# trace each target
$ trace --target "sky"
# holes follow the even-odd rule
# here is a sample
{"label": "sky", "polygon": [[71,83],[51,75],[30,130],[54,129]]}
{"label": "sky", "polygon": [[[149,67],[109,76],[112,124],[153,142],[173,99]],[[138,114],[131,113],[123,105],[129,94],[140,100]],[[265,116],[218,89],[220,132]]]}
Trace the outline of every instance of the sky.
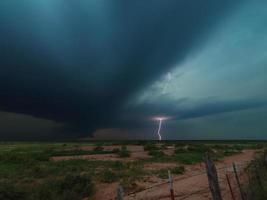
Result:
{"label": "sky", "polygon": [[144,1],[104,0],[78,1],[54,0],[15,0],[0,2],[0,140],[34,140],[80,138],[109,139],[157,139],[156,131],[159,122],[153,119],[156,115],[169,117],[162,124],[162,138],[168,140],[191,139],[267,139],[267,95],[266,91],[267,77],[267,2],[263,0],[223,0],[205,0],[201,1],[189,0],[152,0]]}

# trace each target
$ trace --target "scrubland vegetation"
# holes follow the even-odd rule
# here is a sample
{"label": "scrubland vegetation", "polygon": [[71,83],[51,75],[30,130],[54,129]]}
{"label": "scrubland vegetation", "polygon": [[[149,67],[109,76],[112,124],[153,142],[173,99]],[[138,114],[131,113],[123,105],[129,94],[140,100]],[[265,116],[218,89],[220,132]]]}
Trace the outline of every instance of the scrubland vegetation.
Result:
{"label": "scrubland vegetation", "polygon": [[263,152],[259,153],[257,157],[250,163],[246,170],[248,174],[249,179],[244,189],[247,195],[246,196],[248,200],[266,200],[267,198],[267,150],[264,151],[266,152]]}
{"label": "scrubland vegetation", "polygon": [[[0,143],[0,199],[10,200],[25,199],[37,199],[46,200],[51,199],[66,200],[70,199],[75,200],[86,199],[92,199],[96,190],[96,185],[100,183],[111,183],[116,182],[122,185],[125,191],[132,191],[140,189],[137,183],[149,176],[154,175],[162,179],[168,179],[167,171],[169,170],[175,175],[183,174],[186,171],[184,165],[197,163],[202,161],[203,153],[209,151],[212,155],[214,159],[219,160],[226,156],[240,153],[244,148],[257,149],[264,148],[266,144],[262,143],[244,142],[240,143],[222,142],[165,142],[160,143],[156,142],[122,142],[118,143],[110,142],[97,143],[91,142],[86,143]],[[114,155],[117,160],[107,159],[103,160],[99,159],[79,159],[53,160],[52,157],[65,156],[100,155]],[[149,157],[132,159],[132,153],[127,146],[136,145],[143,146],[144,151]],[[153,163],[173,163],[174,167],[169,167],[162,169],[149,169],[144,166]],[[106,146],[113,146],[107,150]]]}

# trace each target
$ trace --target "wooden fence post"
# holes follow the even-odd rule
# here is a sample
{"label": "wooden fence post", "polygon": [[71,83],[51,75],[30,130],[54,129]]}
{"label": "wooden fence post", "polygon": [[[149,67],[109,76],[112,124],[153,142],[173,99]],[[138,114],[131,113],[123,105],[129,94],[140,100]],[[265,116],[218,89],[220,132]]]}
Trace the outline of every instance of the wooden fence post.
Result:
{"label": "wooden fence post", "polygon": [[204,158],[204,160],[206,168],[207,175],[209,183],[210,190],[212,194],[213,200],[222,200],[221,192],[220,189],[218,179],[217,171],[215,166],[208,153],[205,153]]}
{"label": "wooden fence post", "polygon": [[264,163],[267,168],[267,150],[265,150],[264,155]]}
{"label": "wooden fence post", "polygon": [[241,198],[243,200],[245,200],[244,194],[241,187],[240,181],[238,176],[236,166],[234,162],[233,164],[233,168],[234,172],[238,187],[240,192]]}
{"label": "wooden fence post", "polygon": [[116,200],[123,200],[123,190],[122,186],[118,186],[117,191],[117,195]]}
{"label": "wooden fence post", "polygon": [[235,198],[231,185],[229,176],[226,171],[226,175],[225,173],[227,181],[230,191],[231,195],[233,200],[235,200]]}
{"label": "wooden fence post", "polygon": [[169,181],[169,185],[170,189],[171,200],[175,200],[174,195],[173,182],[173,178],[172,178],[170,170],[168,170]]}

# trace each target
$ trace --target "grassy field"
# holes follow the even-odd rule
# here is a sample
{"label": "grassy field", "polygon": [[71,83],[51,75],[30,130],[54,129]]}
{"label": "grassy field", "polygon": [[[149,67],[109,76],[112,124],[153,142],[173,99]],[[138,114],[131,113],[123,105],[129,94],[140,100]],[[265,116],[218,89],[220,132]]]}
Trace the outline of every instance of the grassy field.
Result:
{"label": "grassy field", "polygon": [[[212,155],[214,160],[222,159],[223,157],[239,153],[244,149],[262,149],[266,147],[266,143],[237,141],[233,142],[226,141],[216,142],[212,141],[198,142],[148,142],[143,141],[139,142],[86,142],[80,143],[76,142],[68,143],[29,143],[25,142],[17,143],[0,143],[0,199],[11,200],[16,199],[39,199],[43,200],[54,199],[67,199],[78,200],[86,198],[91,200],[97,190],[97,185],[103,183],[110,183],[117,182],[122,185],[125,191],[129,192],[141,189],[136,183],[140,182],[149,176],[156,176],[161,179],[167,179],[167,170],[169,170],[174,174],[182,174],[185,170],[184,165],[194,164],[202,161],[203,153],[209,151]],[[79,159],[79,156],[86,156],[88,155],[113,155],[116,159]],[[152,168],[143,167],[152,163],[172,163],[172,166],[164,169]],[[132,147],[142,147],[141,155],[146,155],[146,157],[132,157],[133,152],[129,149]],[[50,159],[64,156],[66,157],[71,159],[61,160]]]}

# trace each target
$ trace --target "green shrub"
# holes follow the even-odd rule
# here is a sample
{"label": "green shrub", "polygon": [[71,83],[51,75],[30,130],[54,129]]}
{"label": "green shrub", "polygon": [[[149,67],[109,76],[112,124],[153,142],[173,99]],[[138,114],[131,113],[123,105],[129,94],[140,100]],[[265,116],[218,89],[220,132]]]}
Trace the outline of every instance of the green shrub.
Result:
{"label": "green shrub", "polygon": [[113,168],[118,169],[122,169],[126,166],[122,163],[124,162],[119,161],[115,161],[112,166]]}
{"label": "green shrub", "polygon": [[[236,150],[240,152],[241,151],[245,148],[244,147],[243,145],[239,145],[237,144],[232,146],[232,150]],[[259,147],[262,148],[262,146]],[[259,143],[258,145],[260,145]]]}
{"label": "green shrub", "polygon": [[144,150],[146,151],[159,150],[159,148],[153,143],[146,143],[144,146]]}
{"label": "green shrub", "polygon": [[68,174],[70,175],[66,175],[60,184],[60,192],[63,193],[67,191],[71,191],[75,193],[77,195],[81,197],[85,197],[91,195],[93,192],[94,186],[91,179],[88,175],[84,174],[83,175],[77,174]]}
{"label": "green shrub", "polygon": [[168,171],[169,171],[173,174],[180,175],[178,174],[183,174],[185,172],[185,168],[182,166],[176,166],[178,167],[163,169],[161,169],[156,172],[158,177],[162,179],[167,179],[168,177]]}
{"label": "green shrub", "polygon": [[157,171],[157,176],[162,179],[168,179],[168,169],[161,169]]}
{"label": "green shrub", "polygon": [[209,152],[211,149],[207,146],[203,144],[195,144],[191,145],[177,145],[175,149],[175,154],[190,152],[202,153]]}
{"label": "green shrub", "polygon": [[224,156],[228,156],[236,154],[242,152],[240,150],[228,149],[226,150],[224,150],[223,153]]}
{"label": "green shrub", "polygon": [[84,174],[85,175],[75,174],[68,174],[62,178],[53,180],[49,179],[40,184],[35,190],[29,199],[48,200],[52,199],[63,200],[80,200],[86,197],[91,197],[94,191],[94,185],[91,179],[88,175]]}
{"label": "green shrub", "polygon": [[203,155],[204,154],[195,152],[193,153],[189,152],[187,153],[180,153],[175,155],[175,160],[181,163],[186,164],[192,164],[200,162],[203,160]]}
{"label": "green shrub", "polygon": [[114,148],[112,151],[112,153],[117,153],[117,155],[120,151],[120,149],[118,148]]}
{"label": "green shrub", "polygon": [[199,152],[204,153],[210,151],[210,148],[207,146],[203,144],[196,144],[192,145],[189,145],[187,149],[189,152]]}
{"label": "green shrub", "polygon": [[179,148],[184,147],[188,144],[183,142],[177,142],[179,143],[175,143],[175,148]]}
{"label": "green shrub", "polygon": [[156,157],[163,157],[165,155],[163,151],[159,150],[151,150],[147,153],[151,156]]}
{"label": "green shrub", "polygon": [[185,170],[184,166],[178,166],[176,167],[172,169],[171,168],[171,173],[178,175],[178,174],[182,174],[186,171]]}
{"label": "green shrub", "polygon": [[165,143],[164,142],[161,146],[161,150],[165,150],[168,149],[168,145]]}
{"label": "green shrub", "polygon": [[120,184],[123,188],[125,192],[132,191],[134,190],[135,192],[138,187],[138,185],[136,183],[134,178],[130,177],[127,178],[125,178],[121,180]]}
{"label": "green shrub", "polygon": [[0,156],[0,161],[5,163],[22,164],[27,164],[32,163],[38,161],[48,161],[50,157],[51,156],[45,153],[37,153],[19,152],[8,152],[6,153],[1,153]]}
{"label": "green shrub", "polygon": [[7,181],[1,180],[0,183],[0,199],[3,200],[16,200],[21,199],[19,200],[26,199],[26,194],[21,190],[14,186],[14,183],[9,182]]}
{"label": "green shrub", "polygon": [[100,181],[106,183],[110,183],[114,182],[118,180],[118,176],[110,169],[106,169],[106,171],[105,169],[103,173],[102,171],[102,174],[100,178]]}
{"label": "green shrub", "polygon": [[188,152],[188,150],[184,147],[176,147],[175,150],[175,154]]}
{"label": "green shrub", "polygon": [[248,191],[247,195],[247,199],[250,200],[266,200],[267,198],[267,164],[265,156],[266,156],[266,152],[264,153],[259,153],[251,163],[247,166],[246,171],[246,172],[250,178],[249,181],[247,181],[243,187]]}
{"label": "green shrub", "polygon": [[98,143],[94,149],[94,151],[99,152],[103,151],[104,149],[101,143]]}
{"label": "green shrub", "polygon": [[130,151],[128,151],[126,146],[122,146],[119,152],[118,153],[119,157],[130,157]]}

